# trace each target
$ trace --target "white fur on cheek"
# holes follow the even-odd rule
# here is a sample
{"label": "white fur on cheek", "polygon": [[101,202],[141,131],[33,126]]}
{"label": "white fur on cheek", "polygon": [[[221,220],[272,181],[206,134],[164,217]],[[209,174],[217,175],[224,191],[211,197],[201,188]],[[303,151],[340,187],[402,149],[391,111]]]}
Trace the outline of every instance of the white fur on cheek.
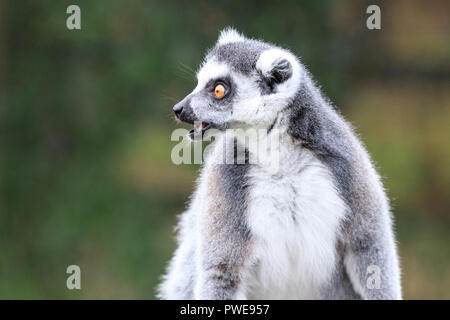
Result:
{"label": "white fur on cheek", "polygon": [[254,125],[264,122],[269,118],[264,112],[258,112],[263,111],[261,107],[262,103],[260,91],[258,85],[253,78],[234,72],[233,77],[234,81],[237,85],[236,89],[236,97],[233,102],[233,112],[228,121],[231,122],[235,121],[240,123],[244,123]]}

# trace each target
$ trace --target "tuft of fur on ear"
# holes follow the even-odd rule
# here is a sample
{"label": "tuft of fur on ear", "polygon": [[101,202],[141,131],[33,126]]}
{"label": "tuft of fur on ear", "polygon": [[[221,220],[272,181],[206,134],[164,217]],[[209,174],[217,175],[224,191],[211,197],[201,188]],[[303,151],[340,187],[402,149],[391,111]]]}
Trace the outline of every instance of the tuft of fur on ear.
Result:
{"label": "tuft of fur on ear", "polygon": [[223,30],[220,33],[217,43],[221,45],[223,44],[240,41],[244,41],[245,37],[240,33],[232,27],[228,27]]}

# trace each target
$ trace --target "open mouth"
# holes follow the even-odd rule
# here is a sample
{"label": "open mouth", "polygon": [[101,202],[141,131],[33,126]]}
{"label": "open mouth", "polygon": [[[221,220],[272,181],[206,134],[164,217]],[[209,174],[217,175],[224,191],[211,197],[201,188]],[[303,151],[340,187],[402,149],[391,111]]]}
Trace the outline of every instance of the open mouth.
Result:
{"label": "open mouth", "polygon": [[204,133],[211,127],[211,124],[206,122],[196,122],[198,121],[194,122],[194,128],[190,130],[188,134],[191,139],[199,138],[203,138]]}

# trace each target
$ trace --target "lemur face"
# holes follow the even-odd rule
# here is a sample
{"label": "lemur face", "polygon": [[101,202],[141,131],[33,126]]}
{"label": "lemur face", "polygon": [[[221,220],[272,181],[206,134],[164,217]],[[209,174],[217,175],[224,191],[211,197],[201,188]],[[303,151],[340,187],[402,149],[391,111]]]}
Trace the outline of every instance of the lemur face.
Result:
{"label": "lemur face", "polygon": [[191,136],[196,132],[202,131],[203,133],[210,128],[222,130],[230,128],[246,128],[251,127],[266,128],[273,124],[279,112],[289,106],[299,88],[301,79],[301,65],[293,54],[286,50],[260,41],[246,38],[232,29],[227,29],[222,32],[216,45],[208,53],[197,74],[198,83],[194,91],[187,96],[173,108],[177,118],[188,123],[194,123],[194,130],[191,130]]}

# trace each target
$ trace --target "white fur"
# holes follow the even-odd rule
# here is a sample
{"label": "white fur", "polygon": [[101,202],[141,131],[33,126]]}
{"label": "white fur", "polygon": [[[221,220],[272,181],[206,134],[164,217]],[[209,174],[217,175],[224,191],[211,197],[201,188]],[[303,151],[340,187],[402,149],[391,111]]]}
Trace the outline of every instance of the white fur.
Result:
{"label": "white fur", "polygon": [[[228,122],[239,122],[241,127],[244,124],[251,124],[256,127],[260,124],[269,122],[271,117],[267,117],[266,112],[274,112],[271,109],[262,107],[262,98],[258,85],[253,78],[247,76],[236,72],[231,72],[232,76],[235,82],[239,84],[236,91],[237,96],[236,101],[233,106],[233,113],[227,121]],[[258,116],[258,109],[263,112]]]}
{"label": "white fur", "polygon": [[204,88],[207,82],[211,79],[215,79],[226,76],[230,72],[230,68],[224,63],[219,62],[214,59],[211,59],[202,64],[197,74],[197,80],[198,82],[196,87],[191,94],[195,94]]}
{"label": "white fur", "polygon": [[246,38],[241,34],[239,32],[232,28],[228,28],[221,31],[221,32],[218,39],[218,44],[222,45],[225,44],[233,42],[242,41],[244,41]]}
{"label": "white fur", "polygon": [[[240,295],[250,299],[314,299],[319,298],[320,289],[325,285],[332,275],[336,262],[336,242],[339,236],[339,225],[347,209],[345,204],[339,195],[334,185],[331,172],[309,151],[304,149],[299,154],[298,147],[284,140],[281,145],[281,166],[276,178],[262,168],[253,167],[250,173],[250,190],[248,214],[248,222],[254,241],[252,248],[252,260],[256,267],[245,275],[246,288],[239,288]],[[290,213],[295,212],[295,224]]]}
{"label": "white fur", "polygon": [[345,256],[344,262],[346,269],[348,272],[349,277],[354,289],[359,295],[363,297],[364,295],[364,287],[363,289],[362,284],[360,281],[357,276],[358,273],[356,272],[357,268],[357,265],[356,260],[354,254],[350,252],[351,253],[347,253],[346,258]]}

